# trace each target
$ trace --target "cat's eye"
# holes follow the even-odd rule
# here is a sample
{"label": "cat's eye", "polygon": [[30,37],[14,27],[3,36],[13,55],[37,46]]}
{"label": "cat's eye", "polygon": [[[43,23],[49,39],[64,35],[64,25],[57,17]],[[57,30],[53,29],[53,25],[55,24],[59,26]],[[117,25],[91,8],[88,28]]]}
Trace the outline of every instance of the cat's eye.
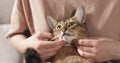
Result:
{"label": "cat's eye", "polygon": [[63,27],[59,25],[57,27],[58,31],[59,30]]}
{"label": "cat's eye", "polygon": [[70,22],[68,26],[69,27],[73,26],[77,23],[73,22]]}

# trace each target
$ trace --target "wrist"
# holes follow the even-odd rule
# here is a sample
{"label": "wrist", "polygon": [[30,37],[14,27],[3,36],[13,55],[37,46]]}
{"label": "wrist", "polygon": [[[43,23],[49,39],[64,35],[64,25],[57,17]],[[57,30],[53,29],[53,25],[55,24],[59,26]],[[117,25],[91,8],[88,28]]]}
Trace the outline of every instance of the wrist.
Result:
{"label": "wrist", "polygon": [[33,41],[32,40],[29,36],[29,38],[27,38],[23,35],[19,35],[21,34],[17,35],[16,35],[12,37],[9,39],[14,47],[21,53],[24,54],[28,48],[32,48],[36,46],[34,44],[36,43]]}
{"label": "wrist", "polygon": [[[28,38],[22,42],[23,43],[23,47],[21,48],[22,49],[22,52],[24,54],[26,52],[27,49],[31,48],[32,49],[36,50],[38,44],[38,42],[35,42],[36,41],[30,40],[31,38],[30,39]],[[23,48],[23,49],[22,48]]]}

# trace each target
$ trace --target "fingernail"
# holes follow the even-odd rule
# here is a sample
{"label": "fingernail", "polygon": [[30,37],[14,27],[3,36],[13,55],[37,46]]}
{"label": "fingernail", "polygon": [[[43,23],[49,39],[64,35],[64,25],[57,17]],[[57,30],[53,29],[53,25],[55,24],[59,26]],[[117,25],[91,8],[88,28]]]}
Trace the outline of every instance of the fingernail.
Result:
{"label": "fingernail", "polygon": [[81,44],[82,40],[79,40],[78,43]]}

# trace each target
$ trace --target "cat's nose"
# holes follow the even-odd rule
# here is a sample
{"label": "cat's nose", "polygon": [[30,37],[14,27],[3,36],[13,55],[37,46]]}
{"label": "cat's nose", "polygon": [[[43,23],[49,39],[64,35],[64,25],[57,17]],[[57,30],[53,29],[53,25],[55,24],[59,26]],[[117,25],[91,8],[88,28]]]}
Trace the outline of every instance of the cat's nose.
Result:
{"label": "cat's nose", "polygon": [[64,26],[63,30],[66,31],[68,29],[67,26]]}
{"label": "cat's nose", "polygon": [[65,32],[67,31],[67,28],[66,28],[62,31]]}

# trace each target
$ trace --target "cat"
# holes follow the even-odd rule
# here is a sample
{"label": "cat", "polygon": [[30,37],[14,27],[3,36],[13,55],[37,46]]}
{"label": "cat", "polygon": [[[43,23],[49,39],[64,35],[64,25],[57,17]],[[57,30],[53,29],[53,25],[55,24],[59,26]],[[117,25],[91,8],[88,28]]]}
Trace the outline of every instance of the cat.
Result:
{"label": "cat", "polygon": [[76,48],[72,42],[72,40],[76,39],[80,39],[86,37],[87,37],[87,30],[85,26],[85,16],[86,18],[85,14],[85,10],[83,6],[81,6],[77,8],[74,15],[71,17],[66,19],[58,20],[58,21],[49,16],[47,16],[47,21],[49,25],[49,26],[52,30],[53,36],[54,34],[54,39],[52,40],[59,40],[61,39],[65,41],[66,45],[64,46],[59,50],[58,51],[56,55],[54,56],[53,61],[54,62],[48,62],[51,63],[92,63],[94,62],[90,61],[89,60],[84,58],[79,55]]}
{"label": "cat", "polygon": [[[56,40],[60,40],[61,39],[65,41],[66,45],[62,47],[62,48],[58,50],[57,54],[51,58],[51,61],[47,61],[44,63],[94,63],[85,58],[81,57],[78,53],[76,48],[72,42],[72,40],[76,39],[80,39],[84,37],[87,37],[87,31],[85,25],[85,10],[83,6],[81,6],[77,8],[74,15],[71,17],[67,19],[63,19],[58,21],[49,16],[46,17],[47,22],[52,31],[52,32],[54,36],[54,38],[50,40],[52,41]],[[26,63],[43,63],[39,56],[39,55],[34,49],[30,48],[28,48],[25,54],[25,57]]]}

